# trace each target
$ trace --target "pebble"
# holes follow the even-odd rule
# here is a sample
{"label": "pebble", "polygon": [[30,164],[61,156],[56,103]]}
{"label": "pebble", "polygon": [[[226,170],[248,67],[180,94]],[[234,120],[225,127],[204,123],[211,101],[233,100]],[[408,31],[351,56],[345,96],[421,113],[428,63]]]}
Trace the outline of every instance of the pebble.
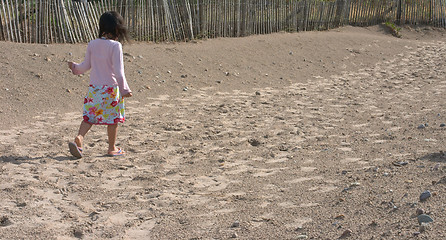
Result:
{"label": "pebble", "polygon": [[399,161],[397,162],[393,162],[393,165],[396,166],[400,167],[403,166],[407,165],[409,163],[406,161]]}
{"label": "pebble", "polygon": [[279,146],[279,151],[288,151],[288,147],[286,145],[283,145]]}
{"label": "pebble", "polygon": [[422,124],[418,126],[418,129],[423,129],[427,127],[423,124]]}
{"label": "pebble", "polygon": [[421,193],[420,197],[420,201],[424,201],[428,199],[430,196],[431,198],[431,192],[428,190],[424,191],[423,193]]}
{"label": "pebble", "polygon": [[261,144],[259,140],[255,139],[249,139],[248,142],[253,146],[259,146]]}
{"label": "pebble", "polygon": [[232,236],[232,238],[237,238],[238,237],[237,233],[233,233]]}
{"label": "pebble", "polygon": [[82,231],[80,230],[74,230],[73,234],[74,236],[75,237],[79,239],[83,238],[84,235]]}
{"label": "pebble", "polygon": [[7,216],[2,216],[0,219],[0,226],[4,227],[7,226],[12,225],[12,223]]}
{"label": "pebble", "polygon": [[306,235],[299,235],[295,238],[298,239],[308,239],[308,236]]}
{"label": "pebble", "polygon": [[358,182],[354,182],[349,186],[352,187],[356,187],[362,185]]}
{"label": "pebble", "polygon": [[433,220],[430,216],[425,214],[422,214],[418,216],[417,219],[419,224],[421,225],[423,223],[428,223],[433,222]]}
{"label": "pebble", "polygon": [[236,228],[240,226],[240,222],[238,221],[237,221],[233,222],[234,223],[230,226],[233,228]]}
{"label": "pebble", "polygon": [[352,232],[352,230],[348,229],[346,230],[345,230],[339,238],[346,238],[351,236]]}
{"label": "pebble", "polygon": [[93,221],[95,221],[99,219],[99,213],[95,211],[93,211],[93,212],[89,214],[90,219]]}
{"label": "pebble", "polygon": [[425,211],[423,209],[419,208],[417,208],[416,213],[417,217],[418,216],[422,214],[424,214]]}

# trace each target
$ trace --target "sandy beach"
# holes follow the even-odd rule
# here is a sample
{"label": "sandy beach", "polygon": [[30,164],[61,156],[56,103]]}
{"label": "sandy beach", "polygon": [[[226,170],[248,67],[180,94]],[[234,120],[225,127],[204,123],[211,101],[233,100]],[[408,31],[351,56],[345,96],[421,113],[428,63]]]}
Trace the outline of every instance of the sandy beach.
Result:
{"label": "sandy beach", "polygon": [[446,127],[446,30],[429,27],[403,27],[400,38],[394,37],[381,26],[362,28],[349,26],[324,32],[281,33],[249,37],[197,40],[181,43],[133,43],[124,45],[125,72],[134,96],[126,101],[126,122],[119,127],[118,144],[128,152],[124,157],[107,157],[106,127],[94,126],[85,139],[84,159],[70,157],[67,145],[75,136],[82,118],[82,106],[90,75],[73,76],[66,65],[66,61],[82,62],[87,44],[65,44],[43,45],[0,42],[1,65],[0,86],[0,239],[404,239],[446,239]]}

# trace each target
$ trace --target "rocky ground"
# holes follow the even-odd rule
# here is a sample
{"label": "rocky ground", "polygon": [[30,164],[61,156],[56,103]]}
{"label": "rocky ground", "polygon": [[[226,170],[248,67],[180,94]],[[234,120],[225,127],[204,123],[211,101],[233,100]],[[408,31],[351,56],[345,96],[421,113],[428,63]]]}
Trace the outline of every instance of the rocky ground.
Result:
{"label": "rocky ground", "polygon": [[217,39],[165,44],[136,43],[124,46],[127,78],[135,96],[127,100],[127,122],[120,127],[119,143],[127,152],[126,156],[114,158],[105,156],[107,143],[104,126],[94,127],[86,138],[85,157],[77,161],[68,154],[67,142],[73,139],[82,118],[81,111],[89,76],[72,76],[66,66],[66,60],[82,61],[86,45],[38,45],[0,42],[2,75],[0,79],[0,154],[1,184],[0,235],[2,239],[367,239],[446,239],[446,189],[445,124],[446,60],[445,30],[426,27],[402,29],[402,38],[396,38],[379,26],[367,28],[347,27],[326,32],[284,33],[235,39]]}

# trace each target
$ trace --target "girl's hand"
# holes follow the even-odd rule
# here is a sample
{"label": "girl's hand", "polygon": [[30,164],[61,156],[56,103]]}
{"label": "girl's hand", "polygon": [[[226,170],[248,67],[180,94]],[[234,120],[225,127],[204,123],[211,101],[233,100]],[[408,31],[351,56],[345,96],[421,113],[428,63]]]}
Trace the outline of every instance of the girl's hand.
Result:
{"label": "girl's hand", "polygon": [[124,98],[132,97],[134,95],[131,93],[132,92],[128,93],[122,96]]}

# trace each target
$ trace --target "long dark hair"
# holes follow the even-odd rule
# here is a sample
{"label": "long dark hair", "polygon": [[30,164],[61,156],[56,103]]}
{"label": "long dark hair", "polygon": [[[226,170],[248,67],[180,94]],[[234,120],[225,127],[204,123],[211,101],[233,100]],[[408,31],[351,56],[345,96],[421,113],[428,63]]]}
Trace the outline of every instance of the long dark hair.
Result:
{"label": "long dark hair", "polygon": [[128,34],[128,31],[124,23],[124,20],[120,14],[115,11],[107,11],[101,15],[99,22],[99,38],[103,37],[107,37],[121,42],[125,41],[130,42],[130,38]]}

